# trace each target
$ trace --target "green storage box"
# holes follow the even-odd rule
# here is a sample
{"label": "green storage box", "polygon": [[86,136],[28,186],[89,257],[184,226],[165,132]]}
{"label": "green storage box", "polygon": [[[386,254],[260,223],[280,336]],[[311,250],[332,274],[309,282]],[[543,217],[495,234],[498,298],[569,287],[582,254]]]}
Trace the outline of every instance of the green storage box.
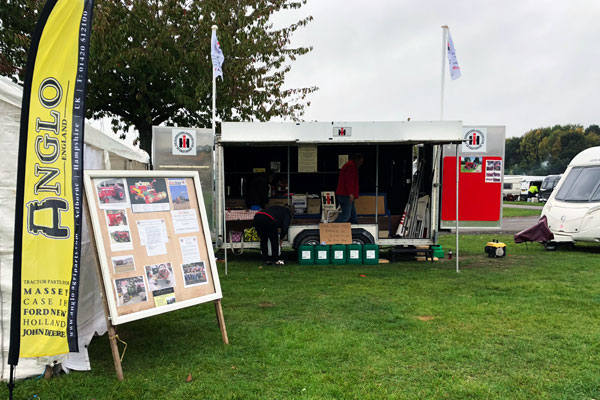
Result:
{"label": "green storage box", "polygon": [[330,252],[331,264],[339,265],[343,265],[347,264],[346,245],[331,245]]}
{"label": "green storage box", "polygon": [[313,265],[315,261],[315,250],[313,245],[301,245],[298,249],[298,264],[303,265]]}
{"label": "green storage box", "polygon": [[315,264],[318,265],[328,265],[330,262],[330,246],[328,245],[318,245],[314,246],[314,252],[315,252],[314,256]]}
{"label": "green storage box", "polygon": [[346,246],[347,256],[347,263],[350,264],[362,264],[362,245],[358,244],[351,244]]}
{"label": "green storage box", "polygon": [[433,257],[437,257],[438,258],[443,259],[445,255],[443,248],[441,245],[432,245],[431,248],[432,249],[434,250],[433,255]]}
{"label": "green storage box", "polygon": [[379,263],[379,246],[376,244],[367,244],[363,245],[363,264],[368,264],[370,265]]}

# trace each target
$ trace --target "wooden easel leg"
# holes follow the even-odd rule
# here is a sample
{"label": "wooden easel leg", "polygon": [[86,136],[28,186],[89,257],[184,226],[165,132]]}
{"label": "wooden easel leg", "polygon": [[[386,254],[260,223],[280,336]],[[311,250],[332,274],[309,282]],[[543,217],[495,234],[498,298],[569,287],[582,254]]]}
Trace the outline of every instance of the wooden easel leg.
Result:
{"label": "wooden easel leg", "polygon": [[99,259],[98,258],[98,253],[93,229],[90,222],[92,221],[90,211],[87,204],[87,199],[84,192],[83,208],[87,217],[90,237],[92,246],[92,250],[95,255],[94,260],[95,258],[97,277],[99,286],[104,310],[107,329],[117,378],[120,382],[124,379],[122,368],[121,361],[117,344],[116,329],[110,319],[110,314],[106,296],[106,292]]}
{"label": "wooden easel leg", "polygon": [[109,322],[107,327],[109,338],[116,374],[119,381],[123,381],[124,378],[123,373],[119,351],[117,343],[116,328]]}
{"label": "wooden easel leg", "polygon": [[224,344],[229,344],[228,336],[227,333],[221,304],[221,300],[220,299],[214,301],[218,324],[221,331],[222,337]]}

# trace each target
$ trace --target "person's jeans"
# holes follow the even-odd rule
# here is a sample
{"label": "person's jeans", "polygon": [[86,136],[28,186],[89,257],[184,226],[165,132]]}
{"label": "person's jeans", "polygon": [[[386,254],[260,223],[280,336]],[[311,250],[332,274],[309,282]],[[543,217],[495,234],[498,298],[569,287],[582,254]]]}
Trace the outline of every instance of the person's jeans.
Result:
{"label": "person's jeans", "polygon": [[336,223],[349,222],[353,224],[357,224],[358,223],[356,211],[355,206],[353,201],[350,201],[350,197],[346,195],[337,195],[337,201],[341,208],[341,212],[340,213],[334,222]]}

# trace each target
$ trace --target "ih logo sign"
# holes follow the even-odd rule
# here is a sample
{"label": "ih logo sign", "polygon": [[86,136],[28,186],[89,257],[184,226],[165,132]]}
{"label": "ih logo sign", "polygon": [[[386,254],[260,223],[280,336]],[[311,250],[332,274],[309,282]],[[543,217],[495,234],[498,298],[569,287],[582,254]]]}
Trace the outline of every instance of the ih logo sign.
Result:
{"label": "ih logo sign", "polygon": [[350,127],[333,127],[333,137],[340,137],[351,136],[352,128]]}
{"label": "ih logo sign", "polygon": [[465,129],[462,147],[463,152],[487,152],[487,129],[483,128],[478,129]]}
{"label": "ih logo sign", "polygon": [[189,129],[185,130],[179,129],[172,129],[172,142],[173,140],[172,153],[174,155],[196,155],[196,131]]}

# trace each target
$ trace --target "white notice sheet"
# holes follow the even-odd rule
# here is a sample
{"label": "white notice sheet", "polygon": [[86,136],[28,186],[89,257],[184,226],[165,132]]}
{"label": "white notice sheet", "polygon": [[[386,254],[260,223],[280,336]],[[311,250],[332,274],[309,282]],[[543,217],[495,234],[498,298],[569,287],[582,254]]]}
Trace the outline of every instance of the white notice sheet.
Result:
{"label": "white notice sheet", "polygon": [[168,242],[168,238],[165,221],[164,219],[157,219],[155,220],[142,220],[137,222],[137,225],[140,237],[141,244],[146,246],[148,256],[153,256],[167,254],[166,243]]}
{"label": "white notice sheet", "polygon": [[192,236],[193,237],[183,237],[179,238],[183,263],[184,264],[189,264],[201,261],[197,238]]}
{"label": "white notice sheet", "polygon": [[175,210],[171,211],[172,216],[172,220],[174,228],[176,234],[183,234],[197,232],[199,231],[198,219],[195,209],[185,209],[181,210]]}

